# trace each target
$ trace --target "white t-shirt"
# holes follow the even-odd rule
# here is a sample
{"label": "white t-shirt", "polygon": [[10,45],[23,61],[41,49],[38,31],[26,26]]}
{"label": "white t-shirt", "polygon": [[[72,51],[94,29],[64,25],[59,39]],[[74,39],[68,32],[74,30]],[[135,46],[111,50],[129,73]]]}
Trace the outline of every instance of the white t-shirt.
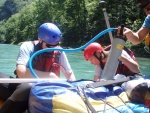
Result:
{"label": "white t-shirt", "polygon": [[[25,66],[29,67],[29,60],[32,55],[34,52],[34,45],[32,41],[25,41],[27,42],[23,42],[23,43],[20,47],[19,53],[16,61],[17,64],[25,65]],[[71,67],[69,63],[66,55],[64,51],[63,50],[60,54],[59,60],[59,64],[65,69],[67,73],[71,73],[72,71]]]}
{"label": "white t-shirt", "polygon": [[[95,74],[96,76],[100,76],[101,75],[103,70],[102,70],[100,66],[96,66],[95,69]],[[124,50],[122,52],[123,57],[124,56],[126,56],[126,58],[133,60],[129,54]],[[123,63],[123,62],[122,61],[122,63]]]}

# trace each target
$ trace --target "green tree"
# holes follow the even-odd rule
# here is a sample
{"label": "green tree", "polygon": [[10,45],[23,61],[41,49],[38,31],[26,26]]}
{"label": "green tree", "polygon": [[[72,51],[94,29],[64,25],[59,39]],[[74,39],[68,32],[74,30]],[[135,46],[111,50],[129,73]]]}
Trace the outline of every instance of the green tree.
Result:
{"label": "green tree", "polygon": [[87,29],[86,31],[87,27],[86,28],[87,24],[87,11],[85,5],[85,1],[83,0],[66,0],[64,3],[64,17],[65,19],[63,23],[64,31],[64,35],[63,35],[64,37],[63,42],[65,46],[70,46],[75,47],[80,45],[84,43],[85,42],[85,38],[86,34],[85,36]]}
{"label": "green tree", "polygon": [[[106,25],[102,9],[99,5],[100,0],[92,0],[94,1],[88,0],[39,0],[37,1],[24,7],[19,13],[15,14],[5,22],[6,21],[4,21],[0,23],[2,29],[0,29],[0,33],[2,38],[1,40],[5,41],[8,43],[17,43],[28,40],[32,40],[37,39],[37,32],[38,28],[42,23],[47,22],[52,22],[56,24],[60,29],[62,31],[63,35],[62,45],[65,46],[74,47],[78,47],[84,44],[90,40],[96,35],[107,28]],[[143,11],[139,12],[137,11],[137,7],[133,1],[131,0],[123,0],[119,1],[117,0],[109,1],[111,0],[106,0],[106,10],[109,18],[110,26],[113,27],[117,27],[122,24],[129,27],[135,31],[139,29],[143,22],[146,16]],[[103,46],[110,44],[110,40],[108,34],[106,34],[96,41],[99,41]],[[24,3],[23,1],[19,4],[19,0],[14,0],[17,7],[18,6],[22,7]],[[131,43],[127,43],[127,44],[130,48],[134,47]],[[113,32],[113,35],[115,35],[115,32]],[[32,0],[30,0],[31,3]],[[145,45],[140,46],[141,47]]]}
{"label": "green tree", "polygon": [[6,41],[5,36],[5,32],[6,30],[4,26],[5,25],[5,21],[0,21],[0,43],[4,43]]}
{"label": "green tree", "polygon": [[20,13],[14,15],[9,19],[8,20],[5,25],[6,29],[6,32],[5,37],[7,41],[5,42],[10,43],[18,43],[22,41],[31,40],[35,38],[35,34],[37,31],[37,26],[34,13],[34,3],[24,8],[20,11]]}

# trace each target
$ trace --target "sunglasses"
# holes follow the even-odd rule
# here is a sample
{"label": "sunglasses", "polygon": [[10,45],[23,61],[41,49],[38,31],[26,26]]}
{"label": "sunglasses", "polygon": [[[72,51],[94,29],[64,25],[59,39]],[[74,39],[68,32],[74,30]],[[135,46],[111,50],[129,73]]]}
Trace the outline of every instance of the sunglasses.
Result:
{"label": "sunglasses", "polygon": [[46,45],[46,47],[51,48],[57,46],[59,44],[54,44],[56,45],[49,44],[44,41],[43,41]]}
{"label": "sunglasses", "polygon": [[143,10],[147,11],[150,11],[150,7],[146,8]]}

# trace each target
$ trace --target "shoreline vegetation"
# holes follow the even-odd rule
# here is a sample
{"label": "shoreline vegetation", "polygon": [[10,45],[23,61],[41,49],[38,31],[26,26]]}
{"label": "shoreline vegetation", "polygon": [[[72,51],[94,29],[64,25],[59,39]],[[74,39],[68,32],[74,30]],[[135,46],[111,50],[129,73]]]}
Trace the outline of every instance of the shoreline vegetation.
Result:
{"label": "shoreline vegetation", "polygon": [[[91,1],[87,0],[79,0],[78,2],[71,0],[63,0],[61,4],[58,0],[18,0],[1,0],[0,3],[1,7],[0,12],[1,16],[0,17],[0,42],[11,44],[17,44],[24,41],[29,40],[33,40],[37,39],[37,31],[39,27],[42,23],[49,22],[56,24],[62,32],[63,37],[61,46],[62,45],[66,47],[76,48],[90,40],[95,36],[105,29],[107,29],[106,22],[100,1],[94,0]],[[107,0],[106,9],[107,7],[107,14],[109,19],[110,27],[115,28],[123,24],[127,27],[132,29],[133,31],[137,31],[141,26],[146,16],[145,11],[138,12],[137,7],[132,0],[127,0],[129,1],[123,0],[120,1],[116,0]],[[101,42],[106,45],[110,42],[108,33],[101,38],[96,41]],[[117,32],[114,30],[113,35]],[[140,47],[142,51],[143,51],[143,47]],[[128,46],[132,46],[131,44]]]}
{"label": "shoreline vegetation", "polygon": [[[142,47],[138,48],[139,45],[133,45],[129,48],[134,52],[135,56],[135,57],[139,57],[150,58],[150,54],[145,51],[144,48],[145,47]],[[65,47],[61,46],[65,49],[75,49],[72,47],[67,47],[63,46]],[[20,45],[24,42],[21,42],[17,45]],[[85,49],[81,50],[84,51],[84,50]],[[133,49],[132,50],[132,48],[133,48]]]}
{"label": "shoreline vegetation", "polygon": [[[134,52],[136,58],[137,57],[150,58],[150,54],[145,51],[144,48],[145,47],[140,47],[139,49],[138,45],[134,45],[129,48]],[[62,48],[67,49],[75,49],[72,47],[67,47],[65,46]],[[17,44],[10,44],[12,45],[16,45],[20,46],[23,42],[21,42]],[[0,44],[5,44],[7,43],[0,42]],[[85,49],[81,50],[84,51],[84,50]]]}

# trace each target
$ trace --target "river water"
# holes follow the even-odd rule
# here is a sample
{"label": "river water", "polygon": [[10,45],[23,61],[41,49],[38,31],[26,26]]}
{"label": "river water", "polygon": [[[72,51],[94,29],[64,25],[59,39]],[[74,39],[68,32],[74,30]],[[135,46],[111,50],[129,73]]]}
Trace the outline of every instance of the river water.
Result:
{"label": "river water", "polygon": [[[66,53],[71,66],[77,79],[93,79],[94,71],[94,66],[90,64],[90,62],[85,61],[83,57],[83,51],[79,51],[79,52],[70,53]],[[16,65],[16,63],[15,62],[18,54],[19,48],[21,46],[16,45],[4,44],[0,44],[0,72],[2,72],[9,75],[10,76],[14,76],[13,72],[14,72]],[[144,75],[150,75],[150,58],[144,58],[138,57],[137,59],[140,66],[141,73]],[[65,78],[64,77],[61,73],[61,78]]]}

